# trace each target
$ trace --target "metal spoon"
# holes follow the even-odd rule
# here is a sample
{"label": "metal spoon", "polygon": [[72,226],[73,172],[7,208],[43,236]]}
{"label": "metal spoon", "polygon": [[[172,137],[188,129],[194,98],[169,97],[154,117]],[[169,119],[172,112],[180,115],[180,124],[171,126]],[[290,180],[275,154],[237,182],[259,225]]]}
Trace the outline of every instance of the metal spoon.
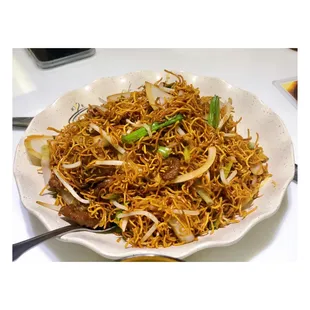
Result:
{"label": "metal spoon", "polygon": [[13,256],[13,261],[14,261],[18,258],[24,253],[31,248],[35,246],[44,241],[54,237],[63,235],[69,232],[86,231],[88,231],[94,233],[99,233],[104,234],[111,233],[115,231],[117,227],[116,225],[104,230],[86,228],[74,223],[70,225],[66,226],[50,231],[29,239],[23,241],[18,243],[13,244],[12,248]]}

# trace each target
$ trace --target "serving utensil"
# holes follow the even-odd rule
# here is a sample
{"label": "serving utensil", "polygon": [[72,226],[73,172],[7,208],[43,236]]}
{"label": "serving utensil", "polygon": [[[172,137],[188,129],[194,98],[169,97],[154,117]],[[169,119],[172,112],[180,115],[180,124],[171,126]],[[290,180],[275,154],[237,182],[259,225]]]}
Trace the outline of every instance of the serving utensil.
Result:
{"label": "serving utensil", "polygon": [[83,227],[75,223],[70,225],[66,226],[50,231],[29,239],[23,241],[18,243],[13,244],[12,248],[13,256],[13,261],[14,261],[20,257],[20,256],[31,248],[35,246],[44,241],[57,236],[61,236],[67,233],[82,231],[86,231],[94,233],[105,234],[112,233],[116,230],[117,226],[116,225],[106,229],[94,229]]}

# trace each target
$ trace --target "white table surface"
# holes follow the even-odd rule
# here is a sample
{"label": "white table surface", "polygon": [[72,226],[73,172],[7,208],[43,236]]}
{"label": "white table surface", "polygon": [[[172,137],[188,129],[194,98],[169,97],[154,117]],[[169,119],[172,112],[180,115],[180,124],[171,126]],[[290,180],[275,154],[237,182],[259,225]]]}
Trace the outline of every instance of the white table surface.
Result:
{"label": "white table surface", "polygon": [[[247,90],[255,94],[282,118],[291,136],[295,150],[295,159],[298,164],[297,139],[297,109],[272,85],[272,81],[297,76],[297,53],[288,49],[96,49],[96,55],[88,59],[65,65],[57,68],[45,70],[39,69],[24,49],[13,49],[13,116],[34,116],[66,92],[83,86],[100,77],[119,75],[129,72],[147,69],[152,70],[161,70],[165,69],[189,71],[198,75],[215,76],[224,79],[233,85]],[[282,262],[295,261],[297,257],[297,185],[292,182],[289,186],[279,211],[272,217],[260,223],[251,230],[244,238],[234,245],[228,247],[207,249],[188,257],[186,261],[271,261]],[[65,243],[52,239],[30,250],[20,257],[17,262],[72,261],[108,261],[88,249],[78,245]],[[13,243],[35,236],[46,231],[45,227],[32,215],[28,213],[21,203],[15,181],[13,176],[13,215],[15,228],[13,232]],[[24,132],[23,130],[13,130],[13,157],[17,145]]]}

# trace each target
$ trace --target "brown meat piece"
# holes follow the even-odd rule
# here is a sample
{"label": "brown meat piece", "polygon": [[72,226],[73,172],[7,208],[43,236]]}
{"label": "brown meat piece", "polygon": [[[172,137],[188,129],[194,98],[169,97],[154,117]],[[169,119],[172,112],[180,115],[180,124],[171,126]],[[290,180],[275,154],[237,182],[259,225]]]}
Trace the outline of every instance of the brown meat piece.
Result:
{"label": "brown meat piece", "polygon": [[161,173],[161,178],[165,181],[167,181],[172,180],[178,176],[180,168],[180,161],[178,158],[174,157],[168,157],[164,162],[164,167],[168,166],[168,168],[165,172]]}
{"label": "brown meat piece", "polygon": [[64,216],[68,218],[82,226],[86,226],[87,227],[92,228],[98,224],[99,220],[95,218],[91,218],[87,210],[87,208],[79,206],[75,206],[71,205],[69,206],[65,205],[60,209],[59,214]]}
{"label": "brown meat piece", "polygon": [[105,188],[109,187],[111,184],[112,180],[108,178],[104,180],[96,185],[94,193],[97,196],[99,196],[102,189]]}
{"label": "brown meat piece", "polygon": [[57,177],[53,174],[52,175],[49,181],[49,186],[53,189],[57,191],[60,191],[62,188],[63,187],[62,184]]}

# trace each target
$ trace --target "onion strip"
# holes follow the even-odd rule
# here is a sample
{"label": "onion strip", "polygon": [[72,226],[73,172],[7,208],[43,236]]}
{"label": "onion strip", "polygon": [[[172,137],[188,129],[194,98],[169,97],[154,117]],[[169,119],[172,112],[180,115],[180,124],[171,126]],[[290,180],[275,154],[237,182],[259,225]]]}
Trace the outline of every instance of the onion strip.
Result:
{"label": "onion strip", "polygon": [[190,216],[194,216],[199,215],[200,211],[198,210],[184,210],[174,209],[172,210],[174,214],[182,215],[184,214]]}
{"label": "onion strip", "polygon": [[124,218],[123,220],[122,218],[121,224],[121,228],[123,232],[125,232],[128,222],[128,218]]}
{"label": "onion strip", "polygon": [[61,206],[59,206],[43,202],[39,201],[36,201],[36,203],[49,209],[55,211],[59,212],[59,211],[61,208]]}
{"label": "onion strip", "polygon": [[111,137],[103,130],[96,125],[97,124],[91,123],[90,122],[90,127],[101,134],[116,150],[122,154],[126,153],[125,152],[125,149],[124,149],[118,145],[117,144],[113,144]]}
{"label": "onion strip", "polygon": [[210,147],[208,150],[208,156],[207,160],[204,165],[203,165],[199,168],[191,172],[181,175],[177,176],[172,182],[173,183],[179,183],[183,182],[196,178],[200,176],[204,173],[207,172],[213,163],[215,159],[216,153],[216,148],[214,147]]}
{"label": "onion strip", "polygon": [[75,191],[72,187],[61,175],[59,171],[58,171],[55,167],[53,171],[59,180],[66,188],[72,195],[75,198],[79,201],[84,204],[89,204],[89,200],[81,198]]}
{"label": "onion strip", "polygon": [[146,241],[153,233],[157,228],[157,223],[154,223],[152,226],[146,233],[142,238],[141,241],[142,242]]}
{"label": "onion strip", "polygon": [[177,129],[178,134],[181,136],[182,136],[186,135],[185,131],[181,128],[178,126]]}
{"label": "onion strip", "polygon": [[159,221],[154,215],[147,211],[141,210],[136,210],[138,211],[134,211],[127,213],[123,213],[119,215],[118,214],[118,218],[124,218],[137,215],[145,216],[151,219],[154,223],[158,224],[159,222]]}
{"label": "onion strip", "polygon": [[119,166],[123,165],[124,162],[119,160],[95,160],[93,163],[94,166],[107,165],[115,166]]}
{"label": "onion strip", "polygon": [[115,200],[111,200],[112,203],[116,208],[121,209],[127,211],[128,209],[126,206],[119,203]]}
{"label": "onion strip", "polygon": [[77,162],[70,164],[63,164],[62,167],[66,169],[71,169],[76,168],[81,166],[81,161],[77,161]]}
{"label": "onion strip", "polygon": [[235,170],[226,178],[228,179],[226,179],[229,184],[236,175],[237,175],[237,171]]}

